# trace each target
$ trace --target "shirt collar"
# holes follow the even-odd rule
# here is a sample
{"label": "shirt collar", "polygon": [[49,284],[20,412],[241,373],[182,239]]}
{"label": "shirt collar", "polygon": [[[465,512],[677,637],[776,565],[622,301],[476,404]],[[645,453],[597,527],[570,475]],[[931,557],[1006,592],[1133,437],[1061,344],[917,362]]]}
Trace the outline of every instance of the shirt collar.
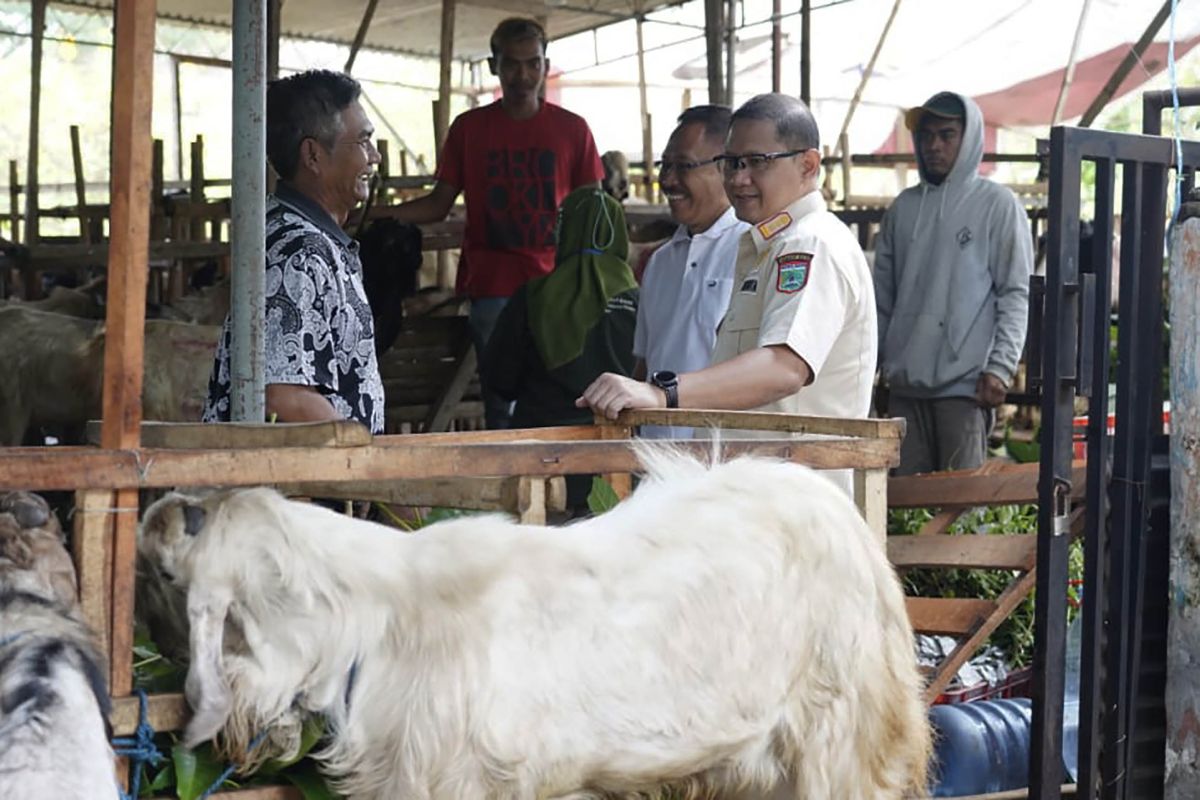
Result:
{"label": "shirt collar", "polygon": [[826,204],[819,190],[815,189],[797,199],[782,211],[762,222],[751,226],[749,233],[757,252],[761,253],[769,248],[774,240],[809,214],[826,210]]}
{"label": "shirt collar", "polygon": [[708,229],[694,235],[690,234],[686,225],[679,225],[676,230],[672,242],[685,241],[693,238],[704,239],[711,238],[715,239],[720,237],[725,231],[739,223],[731,205]]}
{"label": "shirt collar", "polygon": [[349,235],[335,222],[329,213],[313,200],[285,181],[278,181],[274,195],[277,200],[303,216],[325,233],[343,246],[350,247],[353,241]]}

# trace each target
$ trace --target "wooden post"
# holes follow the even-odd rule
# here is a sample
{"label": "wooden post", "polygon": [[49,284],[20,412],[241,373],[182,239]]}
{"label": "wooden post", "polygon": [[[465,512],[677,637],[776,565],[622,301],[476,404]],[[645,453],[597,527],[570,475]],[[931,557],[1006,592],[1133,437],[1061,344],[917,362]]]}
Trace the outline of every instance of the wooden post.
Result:
{"label": "wooden post", "polygon": [[[131,449],[139,447],[140,435],[144,321],[148,259],[151,155],[151,116],[156,0],[118,0],[114,42],[113,119],[111,186],[111,210],[101,446],[107,449]],[[111,690],[115,696],[129,693],[132,683],[133,605],[138,491],[127,489],[115,492],[113,548]]]}
{"label": "wooden post", "polygon": [[90,243],[91,241],[86,204],[86,192],[81,151],[79,127],[75,124],[69,127],[77,210],[80,232],[80,241],[84,243]]}
{"label": "wooden post", "polygon": [[1200,439],[1200,400],[1196,392],[1200,379],[1200,219],[1190,217],[1179,224],[1175,230],[1169,277],[1171,335],[1170,348],[1171,424],[1170,459],[1171,484],[1169,629],[1167,647],[1167,687],[1166,692],[1167,744],[1166,800],[1190,800],[1200,796],[1200,767],[1195,756],[1200,744],[1200,673],[1195,666],[1200,660],[1200,555],[1195,544],[1200,540],[1200,483],[1195,472],[1197,444]]}
{"label": "wooden post", "polygon": [[845,136],[851,121],[860,101],[866,85],[873,73],[874,67],[900,6],[901,0],[895,0],[890,13],[877,42],[869,61],[864,70],[854,94],[839,132],[838,143],[839,151],[843,145]]}
{"label": "wooden post", "polygon": [[20,194],[18,164],[17,160],[9,159],[9,184],[10,206],[9,216],[10,222],[10,239],[15,243],[20,242]]}
{"label": "wooden post", "polygon": [[886,544],[887,534],[887,469],[856,469],[853,473],[853,486],[855,503],[868,525],[877,535],[881,543]]}
{"label": "wooden post", "polygon": [[454,35],[456,11],[456,0],[442,0],[440,58],[438,103],[435,107],[435,131],[436,143],[439,153],[444,144],[449,125],[451,78],[454,48]]}
{"label": "wooden post", "polygon": [[1070,87],[1073,79],[1078,50],[1091,0],[1083,0],[1079,17],[1064,73],[1063,80],[1052,116],[1051,127],[1059,124],[1065,107]]}
{"label": "wooden post", "polygon": [[[29,245],[36,245],[40,239],[38,211],[40,100],[45,17],[48,0],[33,0],[31,11],[31,50],[29,140],[26,174],[25,199],[26,203],[25,224],[25,242]],[[31,287],[25,286],[27,297],[31,295]]]}
{"label": "wooden post", "polygon": [[[603,476],[613,489],[618,498],[624,499],[632,493],[632,475],[628,473],[608,473]],[[633,432],[632,426],[615,424],[605,421],[600,427],[600,440],[628,440],[632,438]]]}
{"label": "wooden post", "polygon": [[282,0],[267,0],[267,78],[269,82],[279,78],[279,53],[281,34]]}
{"label": "wooden post", "polygon": [[184,178],[184,145],[182,115],[181,66],[181,61],[177,56],[171,56],[172,70],[172,88],[173,92],[172,111],[176,137],[176,179],[182,181]]}
{"label": "wooden post", "polygon": [[849,205],[851,194],[851,174],[852,164],[848,144],[848,135],[844,132],[839,136],[838,143],[838,148],[841,153],[841,161],[843,180],[843,203]]}
{"label": "wooden post", "polygon": [[802,0],[801,7],[800,77],[800,93],[802,101],[807,105],[811,105],[811,74],[810,63],[811,41],[811,0]]}
{"label": "wooden post", "polygon": [[1138,40],[1112,74],[1081,118],[1078,127],[1089,127],[1133,68],[1140,60],[1145,51],[1170,14],[1173,0],[1165,0],[1163,5]]}
{"label": "wooden post", "polygon": [[723,6],[722,0],[704,0],[705,18],[706,60],[708,87],[708,103],[719,104],[723,102],[725,94],[724,89],[722,54]]}
{"label": "wooden post", "polygon": [[[198,212],[205,200],[204,144],[202,135],[197,135],[191,146],[189,208],[190,212]],[[190,240],[198,241],[204,239],[204,221],[198,214],[193,213],[189,231]]]}
{"label": "wooden post", "polygon": [[781,0],[773,0],[772,7],[772,92],[777,93],[781,92],[782,64],[782,53]]}
{"label": "wooden post", "polygon": [[359,51],[364,42],[379,0],[368,0],[364,13],[351,46],[347,61],[344,68],[345,73],[350,74]]}
{"label": "wooden post", "polygon": [[724,30],[726,41],[725,59],[726,63],[724,102],[731,107],[735,106],[736,68],[736,47],[737,37],[735,20],[738,6],[738,0],[727,0],[724,23]]}
{"label": "wooden post", "polygon": [[642,143],[644,170],[643,174],[644,200],[654,203],[654,176],[651,116],[649,111],[644,53],[643,25],[644,17],[640,10],[636,22],[637,61],[638,69],[638,83],[642,129]]}
{"label": "wooden post", "polygon": [[155,138],[153,142],[151,177],[151,218],[150,235],[152,239],[158,240],[164,239],[166,235],[164,175],[164,140]]}
{"label": "wooden post", "polygon": [[72,553],[78,577],[79,598],[84,619],[96,635],[103,649],[103,656],[112,664],[112,612],[111,593],[113,565],[113,516],[108,512],[113,506],[115,493],[107,490],[83,490],[75,493],[74,530],[72,540]]}

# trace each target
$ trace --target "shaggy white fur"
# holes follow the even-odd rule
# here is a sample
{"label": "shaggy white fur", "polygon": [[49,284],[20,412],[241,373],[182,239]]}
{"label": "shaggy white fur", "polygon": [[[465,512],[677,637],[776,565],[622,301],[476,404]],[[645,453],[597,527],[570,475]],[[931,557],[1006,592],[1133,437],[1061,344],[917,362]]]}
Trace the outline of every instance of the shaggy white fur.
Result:
{"label": "shaggy white fur", "polygon": [[775,796],[821,800],[896,799],[924,789],[930,739],[902,592],[880,545],[843,492],[807,467],[745,457],[710,468],[662,449],[642,449],[647,478],[629,500],[602,516],[562,529],[521,526],[494,515],[448,521],[409,535],[285,499],[268,489],[238,490],[199,499],[170,495],[147,510],[139,548],[187,592],[192,649],[187,695],[196,712],[185,739],[193,745],[223,731],[227,752],[241,757],[254,731],[273,725],[269,742],[251,760],[294,744],[303,712],[327,713],[333,736],[321,758],[344,792],[356,798],[517,800],[625,796],[672,787],[690,797]]}

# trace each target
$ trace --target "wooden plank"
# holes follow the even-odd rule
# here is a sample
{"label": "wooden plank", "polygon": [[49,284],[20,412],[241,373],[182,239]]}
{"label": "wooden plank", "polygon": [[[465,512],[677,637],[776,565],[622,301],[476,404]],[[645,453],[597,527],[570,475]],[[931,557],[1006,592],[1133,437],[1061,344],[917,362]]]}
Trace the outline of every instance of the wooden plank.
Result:
{"label": "wooden plank", "polygon": [[[369,430],[359,422],[347,420],[292,423],[227,422],[217,423],[179,423],[150,421],[141,423],[141,443],[147,447],[181,449],[248,449],[268,447],[355,447],[369,445],[372,440]],[[98,424],[92,420],[87,426],[87,438],[90,444],[98,442]]]}
{"label": "wooden plank", "polygon": [[919,536],[926,536],[946,534],[953,525],[969,509],[959,508],[939,511],[915,533]]}
{"label": "wooden plank", "polygon": [[[152,0],[118,0],[115,28],[114,51],[110,237],[108,287],[104,373],[102,444],[108,448],[136,448],[139,443],[143,365],[143,335],[148,259],[151,164],[151,112],[156,3]],[[132,685],[134,567],[137,513],[119,513],[115,519],[113,554],[113,603],[111,691],[123,695]],[[116,492],[116,508],[137,507],[136,486]]]}
{"label": "wooden plank", "polygon": [[375,436],[372,443],[378,446],[407,446],[415,443],[445,445],[540,441],[553,442],[580,441],[595,441],[600,439],[600,427],[591,425],[473,431],[463,432],[449,432]]}
{"label": "wooden plank", "polygon": [[9,194],[10,206],[9,211],[10,233],[10,239],[14,244],[21,241],[19,228],[20,224],[20,193],[18,167],[17,159],[9,159]]}
{"label": "wooden plank", "polygon": [[[926,507],[956,507],[1032,503],[1037,501],[1038,464],[1011,465],[993,474],[976,474],[972,471],[948,472],[890,478],[888,488],[889,505],[893,508]],[[1081,498],[1085,489],[1085,462],[1078,461],[1073,464],[1072,476],[1073,498]]]}
{"label": "wooden plank", "polygon": [[678,426],[699,428],[712,427],[732,429],[864,437],[879,439],[902,439],[905,428],[904,419],[853,419],[830,417],[802,416],[779,413],[690,409],[647,409],[622,411],[614,424],[631,426],[642,425]]}
{"label": "wooden plank", "polygon": [[[343,448],[333,458],[328,448],[272,448],[249,450],[173,450],[150,448],[135,450],[99,450],[85,447],[7,448],[0,462],[0,488],[32,490],[90,488],[137,488],[220,485],[230,486],[347,479],[370,480],[427,477],[582,474],[637,471],[639,467],[634,452],[625,441],[579,441],[492,443],[464,445],[433,445],[416,443],[423,437],[413,435],[414,444]],[[727,441],[722,450],[728,457],[752,453],[794,461],[819,469],[886,468],[896,455],[892,443],[879,440],[761,440]],[[676,447],[705,459],[712,448],[709,441],[677,443]]]}
{"label": "wooden plank", "polygon": [[[44,244],[29,248],[26,252],[27,259],[38,269],[49,269],[56,266],[71,268],[79,266],[93,266],[98,263],[116,263],[116,258],[110,247],[110,241],[101,241],[88,244]],[[148,245],[148,257],[154,260],[213,258],[228,255],[229,243],[198,241],[156,241]]]}
{"label": "wooden plank", "polygon": [[887,547],[889,560],[898,569],[921,567],[966,568],[1014,570],[1031,570],[1036,562],[1037,538],[1035,534],[964,534],[937,536],[893,536],[888,538]]}
{"label": "wooden plank", "polygon": [[112,518],[109,513],[115,502],[114,493],[103,489],[76,492],[73,522],[72,554],[78,576],[80,608],[85,621],[95,633],[102,649],[102,655],[107,661],[111,648],[111,605],[110,590],[112,579]]}
{"label": "wooden plank", "polygon": [[[148,696],[148,709],[149,723],[157,731],[168,731],[181,730],[186,724],[191,715],[183,693],[169,693]],[[135,733],[139,720],[139,698],[135,695],[113,697],[111,714],[109,718],[114,736],[127,736]]]}
{"label": "wooden plank", "polygon": [[442,432],[446,431],[458,405],[465,393],[468,385],[477,373],[477,356],[473,344],[468,341],[458,359],[457,364],[450,378],[431,406],[430,412],[423,427],[430,432]]}
{"label": "wooden plank", "polygon": [[[604,440],[613,440],[627,442],[632,438],[633,429],[631,426],[610,424],[603,417],[597,416],[600,438]],[[632,493],[632,474],[628,472],[619,472],[613,471],[601,475],[609,484],[618,498],[624,499]],[[605,420],[601,425],[600,420]]]}
{"label": "wooden plank", "polygon": [[[517,514],[531,502],[528,488],[520,485],[530,479],[518,476],[505,477],[465,477],[426,479],[367,481],[302,482],[276,485],[277,489],[286,495],[379,502],[395,505],[442,507],[491,511],[506,511]],[[545,478],[538,476],[535,480],[545,484]],[[563,511],[566,506],[552,509]]]}
{"label": "wooden plank", "polygon": [[887,469],[875,469],[873,470],[855,470],[853,475],[854,489],[854,499],[864,519],[882,542],[887,542]]}
{"label": "wooden plank", "polygon": [[960,636],[969,634],[996,609],[996,603],[983,599],[906,597],[906,604],[910,621],[914,630],[919,633]]}
{"label": "wooden plank", "polygon": [[951,681],[961,668],[995,630],[1032,591],[1036,582],[1036,572],[1032,569],[1009,585],[993,604],[993,610],[972,629],[963,633],[970,635],[963,639],[938,667],[933,679],[925,689],[925,699],[927,703],[932,703]]}
{"label": "wooden plank", "polygon": [[89,219],[87,212],[87,206],[83,159],[82,160],[79,125],[70,125],[69,130],[71,148],[77,211],[80,230],[80,240],[85,243],[91,242]]}

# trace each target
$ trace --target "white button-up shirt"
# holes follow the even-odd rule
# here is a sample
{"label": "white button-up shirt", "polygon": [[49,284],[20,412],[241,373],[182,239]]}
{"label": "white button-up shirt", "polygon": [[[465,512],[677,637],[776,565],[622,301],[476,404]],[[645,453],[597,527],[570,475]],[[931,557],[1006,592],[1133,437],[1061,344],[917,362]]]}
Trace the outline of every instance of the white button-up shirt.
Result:
{"label": "white button-up shirt", "polygon": [[[705,231],[691,236],[684,225],[679,226],[671,240],[654,252],[646,268],[640,294],[633,354],[646,361],[647,375],[661,369],[683,374],[710,366],[718,326],[725,314],[731,296],[739,238],[750,227],[736,218],[730,208]],[[690,438],[691,428],[667,428],[646,426],[641,435],[651,438]]]}

